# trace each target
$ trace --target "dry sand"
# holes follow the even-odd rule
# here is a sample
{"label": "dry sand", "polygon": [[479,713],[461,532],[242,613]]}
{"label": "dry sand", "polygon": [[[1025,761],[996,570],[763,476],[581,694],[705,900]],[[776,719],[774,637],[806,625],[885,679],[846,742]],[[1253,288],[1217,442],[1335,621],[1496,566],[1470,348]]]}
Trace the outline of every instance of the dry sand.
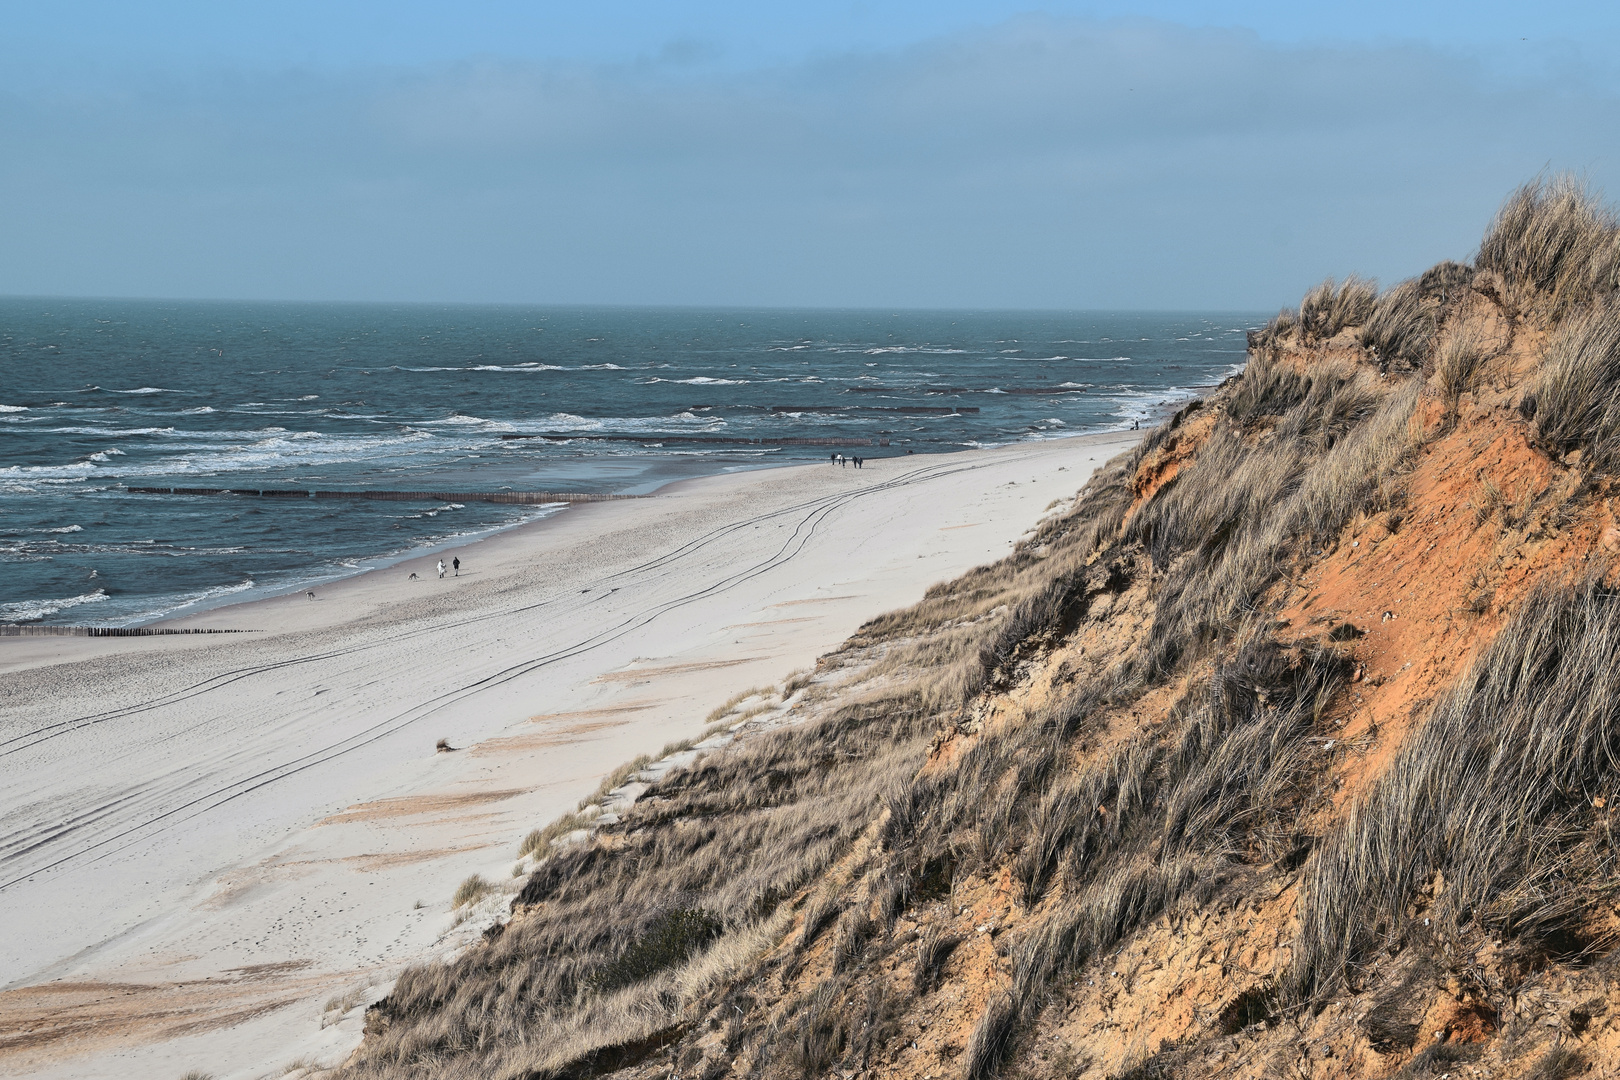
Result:
{"label": "dry sand", "polygon": [[[873,615],[915,602],[929,585],[1001,556],[1057,500],[1072,497],[1096,466],[1136,440],[1127,432],[939,456],[880,459],[859,470],[817,464],[676,483],[649,500],[585,505],[461,549],[462,576],[437,579],[430,556],[303,593],[213,611],[173,624],[256,630],[246,635],[122,639],[0,638],[0,1073],[15,1075],[173,1079],[194,1068],[224,1079],[278,1075],[295,1059],[334,1064],[357,1044],[363,1011],[404,964],[453,951],[478,930],[457,923],[448,898],[469,873],[508,881],[521,835],[569,810],[621,761],[701,732],[706,714],[738,691],[806,669]],[[460,750],[435,754],[440,737]]]}

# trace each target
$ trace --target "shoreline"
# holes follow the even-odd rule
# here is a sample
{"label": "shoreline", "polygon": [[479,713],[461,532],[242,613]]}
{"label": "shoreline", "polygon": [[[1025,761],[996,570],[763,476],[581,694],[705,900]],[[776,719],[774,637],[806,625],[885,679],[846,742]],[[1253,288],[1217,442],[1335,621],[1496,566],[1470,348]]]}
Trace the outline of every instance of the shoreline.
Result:
{"label": "shoreline", "polygon": [[[110,1010],[100,1043],[75,1036],[33,1052],[26,1065],[44,1075],[169,1077],[202,1064],[222,1079],[263,1073],[264,1054],[332,1056],[357,1035],[357,1016],[324,1027],[321,1002],[332,995],[379,993],[400,965],[434,956],[458,943],[448,895],[469,872],[505,881],[521,835],[559,817],[624,760],[700,730],[703,716],[744,688],[781,681],[839,644],[866,619],[918,600],[928,585],[999,557],[1055,503],[1073,497],[1095,467],[1142,437],[1135,431],[1022,442],[991,450],[873,459],[865,470],[806,464],[684,478],[660,487],[657,499],[585,504],[465,544],[461,578],[424,575],[437,551],[337,580],[317,594],[262,598],[165,621],[261,629],[261,634],[132,638],[11,638],[0,641],[0,681],[15,702],[0,712],[8,745],[21,745],[0,795],[29,851],[0,851],[0,906],[18,929],[4,966],[22,974],[0,998],[0,1024],[23,1023],[56,986],[141,987],[81,1006]],[[189,1035],[173,1019],[177,1009],[192,1016]],[[207,982],[220,1001],[193,1000]],[[438,737],[458,752],[433,753]]]}
{"label": "shoreline", "polygon": [[[355,560],[369,565],[344,568],[277,585],[249,587],[240,597],[231,585],[210,586],[204,593],[218,592],[217,596],[202,598],[160,613],[107,624],[33,622],[2,625],[24,628],[60,627],[63,631],[87,629],[162,629],[200,616],[297,594],[316,588],[324,589],[412,561],[472,548],[496,536],[540,525],[584,504],[535,504],[535,513],[524,519],[451,536],[400,551],[360,556]],[[714,472],[663,481],[645,492],[633,493],[653,499],[687,483],[738,474],[815,467],[823,462],[774,462],[729,467]],[[878,460],[947,458],[962,454],[1075,438],[1087,438],[1130,434],[1129,428],[1117,432],[1111,429],[1017,441],[989,447],[970,447],[937,454],[897,455]],[[38,636],[56,636],[47,632]]]}
{"label": "shoreline", "polygon": [[[64,631],[86,629],[162,629],[209,614],[333,586],[420,559],[471,548],[500,535],[537,526],[587,504],[536,504],[534,514],[522,520],[490,526],[398,551],[359,556],[353,561],[367,565],[344,568],[332,566],[329,573],[317,572],[308,577],[274,585],[254,586],[238,591],[234,585],[209,586],[198,599],[153,615],[142,615],[107,623],[69,623],[29,622],[3,625],[24,628],[26,638],[28,628],[60,627]],[[943,453],[896,455],[867,461],[928,460],[1078,438],[1128,437],[1135,433],[1129,427],[1027,438],[988,447],[967,447]],[[649,498],[658,497],[685,484],[724,476],[811,467],[825,463],[813,462],[775,462],[730,466],[717,471],[664,481],[647,490],[631,492]],[[1220,384],[1211,384],[1173,388],[1185,396],[1177,401],[1179,405]],[[1156,423],[1175,410],[1161,406],[1150,422]],[[56,636],[47,630],[38,636]]]}

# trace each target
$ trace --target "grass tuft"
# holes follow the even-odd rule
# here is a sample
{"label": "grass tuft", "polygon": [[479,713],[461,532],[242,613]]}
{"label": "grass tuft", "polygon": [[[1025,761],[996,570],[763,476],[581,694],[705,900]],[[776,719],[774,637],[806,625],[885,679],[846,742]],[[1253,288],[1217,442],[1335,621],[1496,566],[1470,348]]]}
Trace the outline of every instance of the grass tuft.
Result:
{"label": "grass tuft", "polygon": [[1609,474],[1620,468],[1620,296],[1607,298],[1591,310],[1568,319],[1555,334],[1533,386],[1521,401],[1521,411],[1531,420],[1538,440],[1555,454],[1581,450],[1586,466]]}
{"label": "grass tuft", "polygon": [[1340,282],[1330,278],[1309,291],[1301,301],[1298,317],[1301,338],[1305,344],[1314,344],[1334,338],[1343,330],[1364,325],[1374,313],[1377,290],[1374,282],[1352,275]]}
{"label": "grass tuft", "polygon": [[720,921],[710,913],[699,909],[677,908],[658,915],[616,956],[597,971],[588,981],[598,992],[607,992],[641,982],[686,960],[709,944],[723,930]]}
{"label": "grass tuft", "polygon": [[452,908],[460,908],[477,902],[490,893],[495,887],[476,873],[464,879],[458,887],[453,897]]}
{"label": "grass tuft", "polygon": [[1427,302],[1421,282],[1409,279],[1380,294],[1359,334],[1360,343],[1371,351],[1385,371],[1393,367],[1408,370],[1420,369],[1432,350],[1437,332],[1439,305]]}
{"label": "grass tuft", "polygon": [[916,960],[913,972],[913,991],[918,997],[929,993],[939,984],[945,963],[962,941],[960,936],[942,931],[937,927],[931,926],[923,931],[916,944]]}
{"label": "grass tuft", "polygon": [[1500,210],[1481,243],[1476,262],[1478,268],[1499,274],[1506,286],[1507,300],[1513,308],[1540,307],[1550,319],[1558,320],[1620,286],[1620,230],[1615,216],[1581,181],[1566,173],[1528,183],[1514,192]]}

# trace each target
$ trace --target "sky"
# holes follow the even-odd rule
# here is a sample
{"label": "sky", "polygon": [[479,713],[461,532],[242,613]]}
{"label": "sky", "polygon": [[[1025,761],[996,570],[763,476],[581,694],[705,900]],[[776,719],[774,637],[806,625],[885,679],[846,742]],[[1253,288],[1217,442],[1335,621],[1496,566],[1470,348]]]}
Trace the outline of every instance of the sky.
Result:
{"label": "sky", "polygon": [[1024,3],[1001,0],[805,2],[263,2],[0,2],[0,294],[290,300],[742,306],[1265,310],[1293,302],[1318,279],[1355,272],[1393,283],[1445,258],[1467,258],[1505,194],[1538,175],[1572,170],[1601,191],[1620,182],[1620,5],[1561,3]]}

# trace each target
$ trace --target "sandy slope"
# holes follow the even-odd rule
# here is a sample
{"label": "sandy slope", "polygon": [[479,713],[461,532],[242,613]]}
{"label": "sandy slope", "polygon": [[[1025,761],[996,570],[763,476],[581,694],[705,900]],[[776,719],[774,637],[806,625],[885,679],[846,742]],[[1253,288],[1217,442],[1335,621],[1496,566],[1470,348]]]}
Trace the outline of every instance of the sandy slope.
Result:
{"label": "sandy slope", "polygon": [[[928,458],[884,459],[863,470],[811,466],[687,481],[644,501],[586,505],[462,550],[463,576],[437,580],[427,559],[324,587],[314,603],[300,595],[207,612],[195,624],[259,631],[220,639],[0,639],[0,973],[0,1073],[172,1078],[194,1067],[224,1078],[278,1073],[292,1058],[339,1059],[357,1041],[360,1009],[323,1029],[322,1003],[351,990],[354,1005],[379,995],[400,966],[459,943],[447,897],[467,873],[506,879],[521,834],[569,809],[620,761],[701,730],[704,714],[743,687],[777,682],[835,646],[870,615],[915,601],[928,585],[995,557],[1133,436],[1112,434]],[[435,755],[441,736],[463,750]]]}

